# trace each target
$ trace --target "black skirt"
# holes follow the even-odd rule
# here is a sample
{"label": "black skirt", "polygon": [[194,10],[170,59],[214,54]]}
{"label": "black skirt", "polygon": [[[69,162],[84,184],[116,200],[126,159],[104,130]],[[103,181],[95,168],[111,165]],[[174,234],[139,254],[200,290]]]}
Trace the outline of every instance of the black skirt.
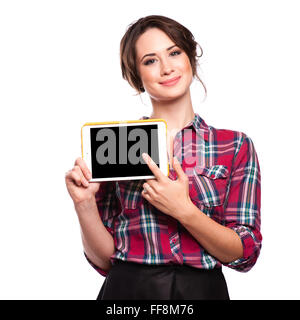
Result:
{"label": "black skirt", "polygon": [[217,268],[209,270],[196,268],[186,265],[150,265],[116,260],[106,278],[102,286],[99,294],[96,300],[229,300],[229,296],[226,282],[221,268]]}

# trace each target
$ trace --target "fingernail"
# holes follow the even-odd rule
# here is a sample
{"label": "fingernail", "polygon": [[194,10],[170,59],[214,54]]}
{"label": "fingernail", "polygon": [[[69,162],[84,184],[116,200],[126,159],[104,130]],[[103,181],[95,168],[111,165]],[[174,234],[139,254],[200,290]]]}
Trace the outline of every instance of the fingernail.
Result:
{"label": "fingernail", "polygon": [[145,153],[143,153],[142,156],[144,161],[147,163],[149,159],[147,154]]}

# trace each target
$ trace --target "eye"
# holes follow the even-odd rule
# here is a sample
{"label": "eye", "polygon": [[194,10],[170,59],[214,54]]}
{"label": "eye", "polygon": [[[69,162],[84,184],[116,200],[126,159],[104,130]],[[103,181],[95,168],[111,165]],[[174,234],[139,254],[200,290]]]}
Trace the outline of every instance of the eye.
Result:
{"label": "eye", "polygon": [[149,65],[153,63],[154,63],[155,59],[150,59],[146,61],[145,60],[144,65]]}
{"label": "eye", "polygon": [[169,55],[175,56],[176,55],[180,55],[181,53],[181,51],[177,50],[175,51],[174,51]]}

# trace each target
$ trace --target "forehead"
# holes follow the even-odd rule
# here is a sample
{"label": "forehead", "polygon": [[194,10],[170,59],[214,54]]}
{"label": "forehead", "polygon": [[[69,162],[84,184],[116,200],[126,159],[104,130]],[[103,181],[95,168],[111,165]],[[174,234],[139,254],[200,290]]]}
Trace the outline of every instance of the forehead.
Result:
{"label": "forehead", "polygon": [[165,50],[169,47],[175,44],[168,36],[166,33],[161,30],[157,28],[151,28],[144,32],[138,39],[136,43],[136,49],[137,57],[140,57],[148,53],[153,53]]}

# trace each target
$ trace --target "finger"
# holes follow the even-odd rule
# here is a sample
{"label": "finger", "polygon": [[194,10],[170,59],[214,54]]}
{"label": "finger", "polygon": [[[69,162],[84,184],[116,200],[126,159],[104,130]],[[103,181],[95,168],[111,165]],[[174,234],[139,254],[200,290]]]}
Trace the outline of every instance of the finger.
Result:
{"label": "finger", "polygon": [[151,196],[149,197],[154,198],[158,195],[157,194],[154,190],[148,183],[144,183],[143,186],[144,189],[143,190],[144,196],[145,194]]}
{"label": "finger", "polygon": [[82,158],[78,157],[75,161],[75,165],[78,165],[81,169],[86,179],[89,180],[92,178],[91,172],[88,168],[86,163]]}
{"label": "finger", "polygon": [[151,198],[149,194],[150,193],[147,193],[144,189],[142,192],[142,196],[147,200],[150,202],[151,202]]}
{"label": "finger", "polygon": [[148,166],[151,171],[157,180],[160,181],[164,180],[166,177],[164,175],[155,163],[147,153],[143,153],[142,156],[145,162]]}
{"label": "finger", "polygon": [[83,173],[86,179],[89,180],[93,177],[92,176],[91,172],[88,167],[86,163],[82,158],[78,158],[77,161],[78,161],[78,165],[80,166]]}
{"label": "finger", "polygon": [[173,170],[173,160],[172,162],[173,156],[173,137],[174,136],[170,135],[169,140],[169,151],[168,149],[169,154],[170,166]]}
{"label": "finger", "polygon": [[81,183],[83,186],[88,187],[89,185],[89,183],[86,178],[85,178],[81,169],[79,166],[74,166],[74,169],[75,171],[78,175],[80,177]]}
{"label": "finger", "polygon": [[186,175],[181,166],[181,165],[176,157],[173,157],[173,166],[177,174],[179,180],[183,180],[186,179]]}
{"label": "finger", "polygon": [[69,179],[69,176],[71,172],[71,170],[68,170],[65,174],[65,179]]}
{"label": "finger", "polygon": [[155,179],[147,179],[146,182],[151,188],[155,190],[155,192],[157,192],[159,184],[159,182]]}
{"label": "finger", "polygon": [[73,181],[77,186],[81,186],[81,180],[79,175],[76,171],[72,170],[71,171],[66,177],[66,179]]}

